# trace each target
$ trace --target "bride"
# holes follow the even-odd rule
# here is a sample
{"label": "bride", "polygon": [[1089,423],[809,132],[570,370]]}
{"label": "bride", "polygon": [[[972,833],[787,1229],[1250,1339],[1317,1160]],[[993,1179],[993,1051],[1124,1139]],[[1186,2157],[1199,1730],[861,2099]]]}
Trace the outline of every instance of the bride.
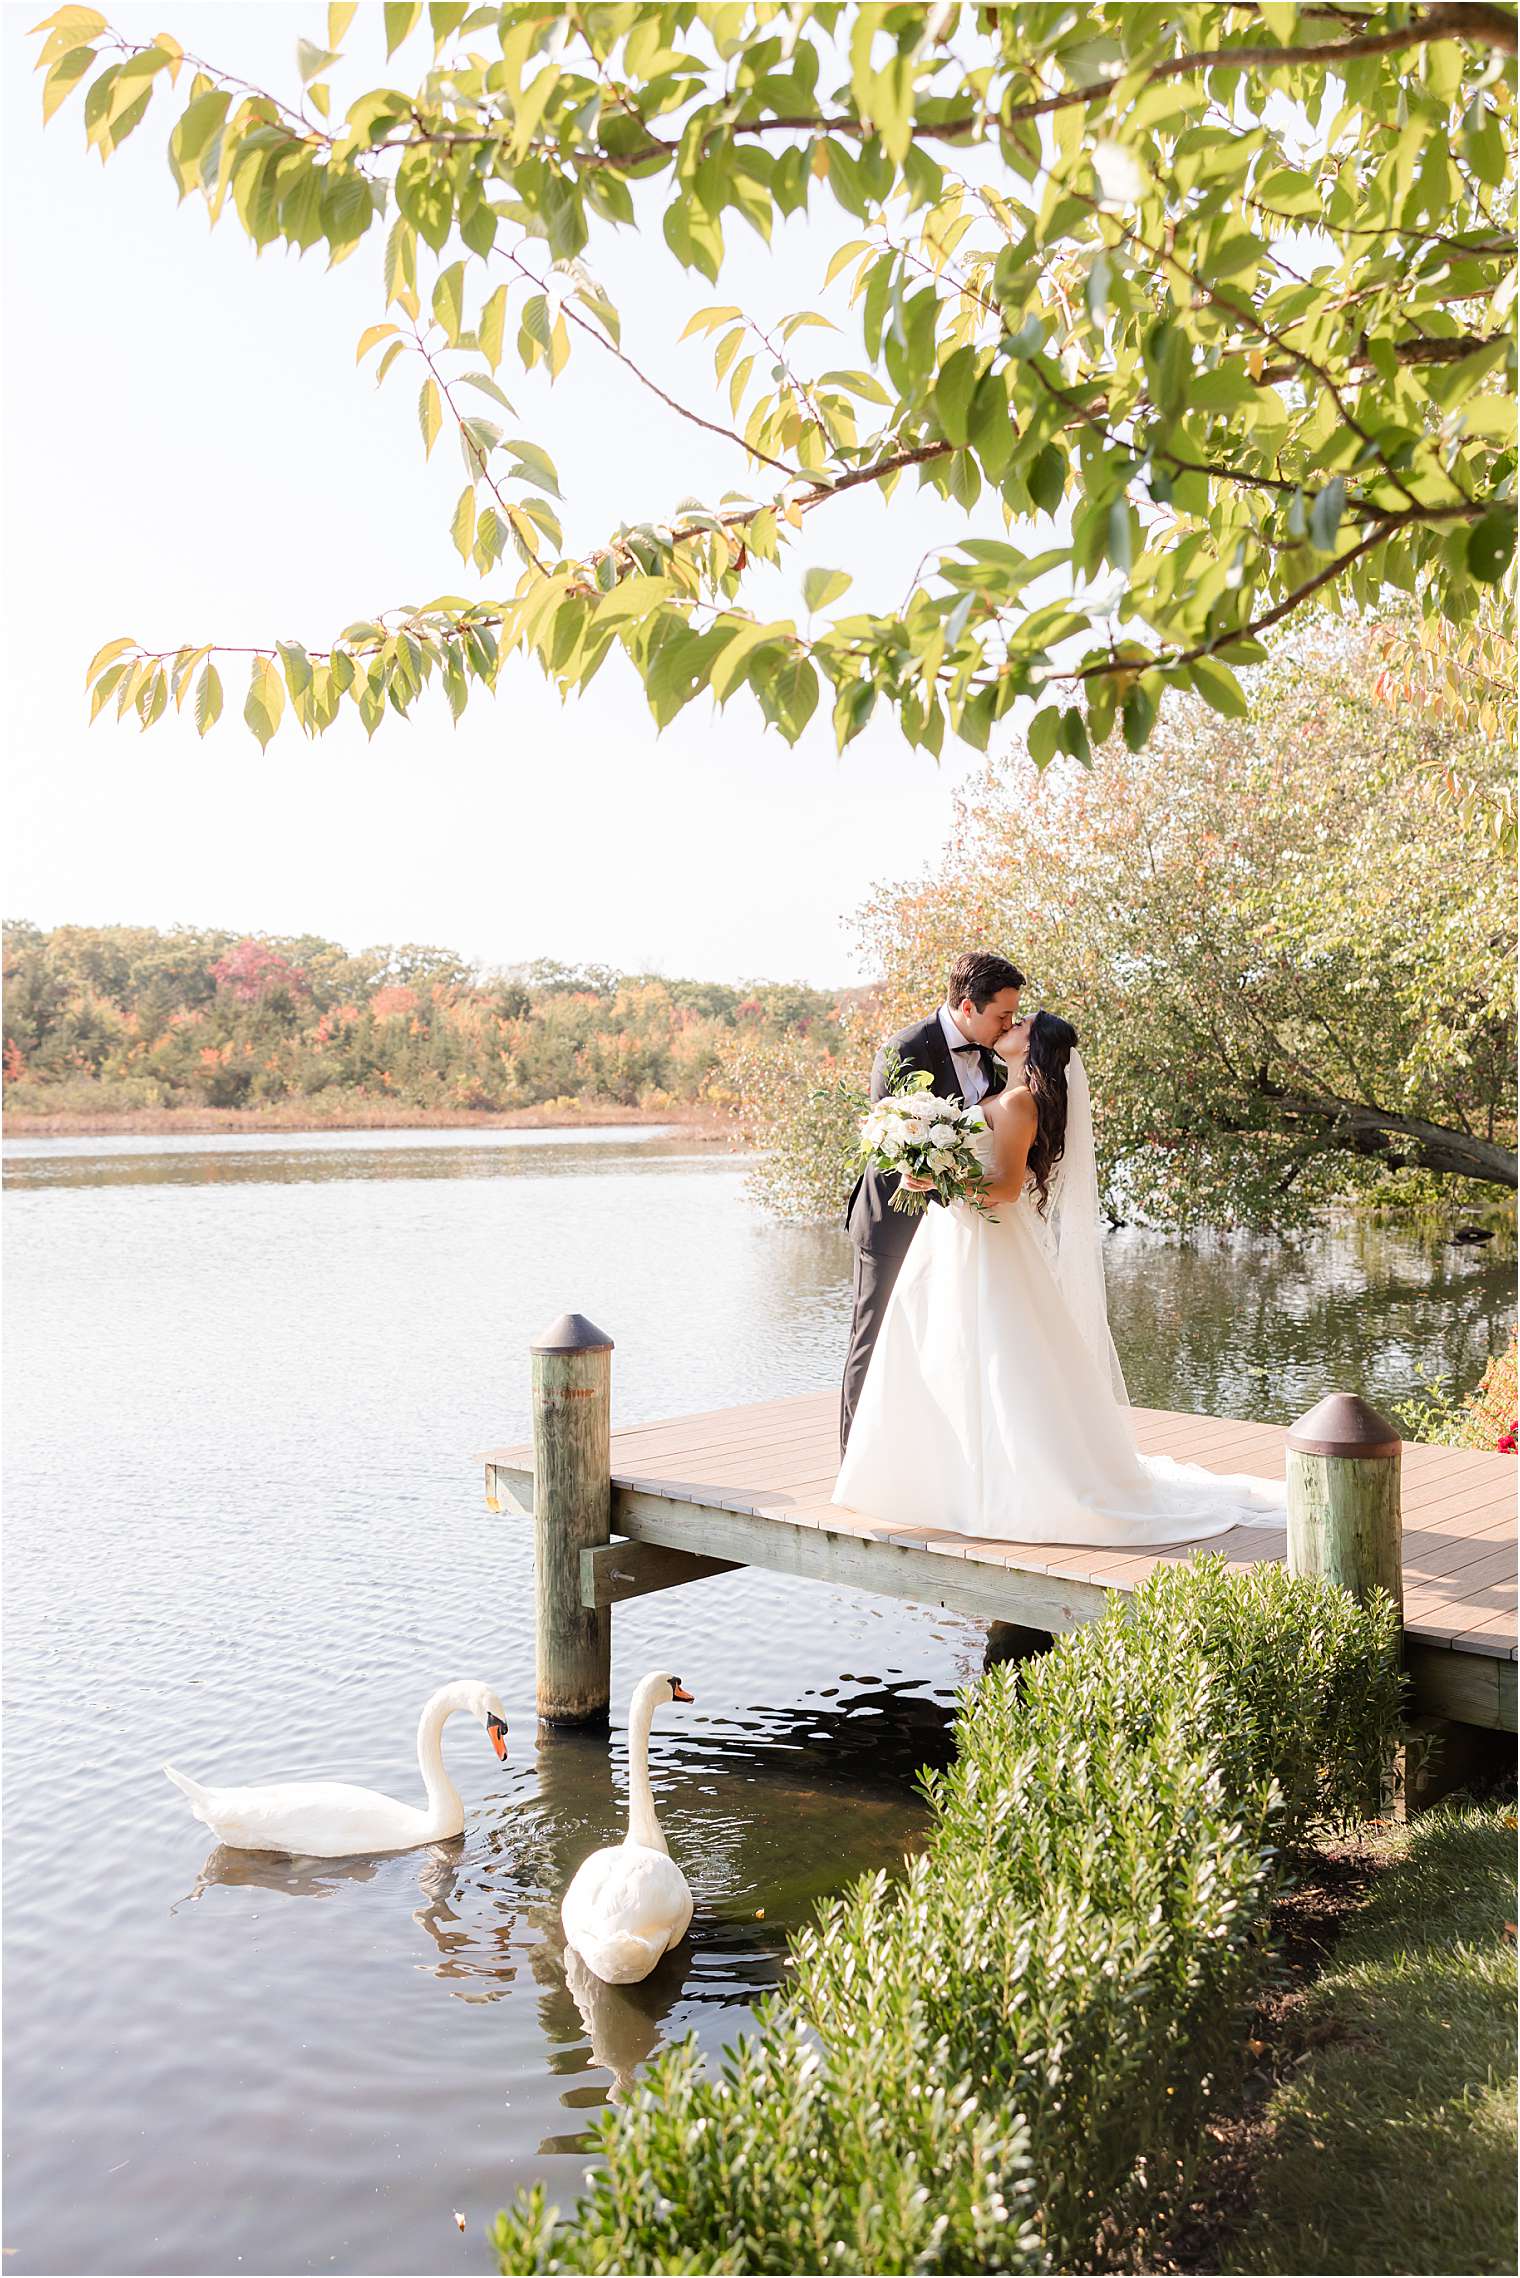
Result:
{"label": "bride", "polygon": [[1045,1010],[1011,1029],[996,1049],[1008,1068],[1007,1087],[982,1104],[988,1130],[976,1143],[988,1180],[984,1196],[991,1220],[964,1203],[929,1207],[908,1249],[870,1363],[832,1501],[865,1517],[1013,1542],[1141,1548],[1207,1538],[1241,1524],[1281,1523],[1285,1490],[1267,1481],[1227,1476],[1137,1452],[1107,1315],[1090,1094],[1073,1026]]}

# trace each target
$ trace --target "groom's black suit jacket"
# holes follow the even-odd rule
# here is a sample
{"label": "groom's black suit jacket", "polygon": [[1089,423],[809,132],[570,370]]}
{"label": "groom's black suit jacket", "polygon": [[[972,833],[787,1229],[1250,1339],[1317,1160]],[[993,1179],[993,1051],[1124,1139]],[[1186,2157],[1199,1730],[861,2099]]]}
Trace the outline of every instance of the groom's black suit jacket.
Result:
{"label": "groom's black suit jacket", "polygon": [[[870,1169],[864,1171],[852,1190],[846,1210],[846,1224],[855,1247],[869,1255],[894,1257],[900,1264],[922,1217],[891,1209],[891,1199],[900,1182],[897,1175]],[[895,1053],[899,1079],[908,1072],[927,1071],[935,1093],[966,1103],[960,1075],[937,1012],[925,1020],[911,1025],[890,1039],[876,1055],[869,1094],[874,1102],[888,1092],[888,1063]]]}

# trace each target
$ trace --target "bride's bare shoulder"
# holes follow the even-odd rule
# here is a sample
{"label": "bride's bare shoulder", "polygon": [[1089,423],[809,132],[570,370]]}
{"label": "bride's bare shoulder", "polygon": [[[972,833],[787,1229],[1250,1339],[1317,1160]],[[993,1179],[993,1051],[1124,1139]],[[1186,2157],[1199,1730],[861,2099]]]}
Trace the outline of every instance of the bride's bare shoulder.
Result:
{"label": "bride's bare shoulder", "polygon": [[982,1103],[984,1112],[991,1121],[1015,1124],[1025,1121],[1034,1122],[1037,1118],[1033,1094],[1026,1083],[1012,1084],[993,1099]]}

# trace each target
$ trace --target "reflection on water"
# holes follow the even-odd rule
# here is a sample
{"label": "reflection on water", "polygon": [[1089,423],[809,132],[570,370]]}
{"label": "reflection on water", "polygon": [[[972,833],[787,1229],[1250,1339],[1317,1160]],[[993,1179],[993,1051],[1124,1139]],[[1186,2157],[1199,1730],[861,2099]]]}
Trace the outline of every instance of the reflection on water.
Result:
{"label": "reflection on water", "polygon": [[1105,1258],[1115,1332],[1132,1397],[1138,1404],[1291,1423],[1329,1389],[1353,1389],[1379,1403],[1417,1396],[1424,1377],[1447,1377],[1463,1391],[1478,1382],[1489,1354],[1506,1339],[1515,1311],[1514,1238],[1471,1247],[1369,1221],[1354,1221],[1299,1237],[1206,1236],[1184,1245],[1138,1229],[1120,1229],[1106,1243]]}
{"label": "reflection on water", "polygon": [[[562,2203],[582,2179],[588,2126],[663,2040],[690,2031],[715,2052],[781,1974],[786,1938],[822,1896],[922,1839],[916,1770],[943,1758],[953,1689],[981,1666],[982,1631],[954,1617],[743,1571],[617,1609],[612,1736],[533,1735],[529,1530],[484,1511],[477,1451],[526,1432],[528,1339],[569,1305],[615,1336],[615,1410],[628,1421],[811,1390],[835,1378],[848,1315],[848,1249],[836,1232],[769,1228],[743,1202],[741,1164],[680,1134],[477,1133],[23,1143],[7,1152],[6,2169],[9,2271],[488,2271],[485,2224],[517,2184],[541,2179]],[[1333,1382],[1396,1399],[1427,1369],[1472,1382],[1511,1311],[1509,1259],[1365,1228],[1299,1242],[1178,1245],[1124,1231],[1109,1246],[1116,1329],[1137,1400],[1290,1418]],[[418,1706],[461,1669],[497,1685],[513,1731],[506,1765],[453,1729],[444,1743],[467,1810],[458,1841],[374,1860],[306,1862],[214,1849],[157,1769],[167,1756],[205,1780],[328,1775],[413,1795]],[[691,1935],[642,1988],[602,1989],[565,1961],[557,1907],[577,1864],[627,1828],[626,1700],[653,1666],[680,1667],[697,1705],[654,1730],[650,1770],[662,1824],[697,1900]]]}
{"label": "reflection on water", "polygon": [[671,1126],[612,1126],[546,1130],[374,1131],[309,1134],[249,1133],[218,1137],[182,1134],[6,1140],[3,1150],[5,1184],[22,1188],[318,1183],[356,1180],[477,1179],[498,1176],[584,1176],[590,1169],[613,1174],[634,1172],[645,1160],[724,1159],[724,1145]]}

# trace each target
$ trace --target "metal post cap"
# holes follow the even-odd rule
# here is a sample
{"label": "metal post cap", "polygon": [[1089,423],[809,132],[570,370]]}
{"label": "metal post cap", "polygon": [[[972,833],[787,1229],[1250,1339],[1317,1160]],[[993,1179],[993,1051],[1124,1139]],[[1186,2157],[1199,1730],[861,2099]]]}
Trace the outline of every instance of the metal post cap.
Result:
{"label": "metal post cap", "polygon": [[533,1353],[577,1352],[614,1349],[612,1339],[579,1313],[566,1312],[531,1342],[529,1350]]}
{"label": "metal post cap", "polygon": [[1287,1445],[1290,1450],[1311,1455],[1356,1458],[1391,1458],[1399,1456],[1402,1442],[1394,1425],[1362,1397],[1346,1393],[1330,1393],[1295,1423],[1288,1434]]}

